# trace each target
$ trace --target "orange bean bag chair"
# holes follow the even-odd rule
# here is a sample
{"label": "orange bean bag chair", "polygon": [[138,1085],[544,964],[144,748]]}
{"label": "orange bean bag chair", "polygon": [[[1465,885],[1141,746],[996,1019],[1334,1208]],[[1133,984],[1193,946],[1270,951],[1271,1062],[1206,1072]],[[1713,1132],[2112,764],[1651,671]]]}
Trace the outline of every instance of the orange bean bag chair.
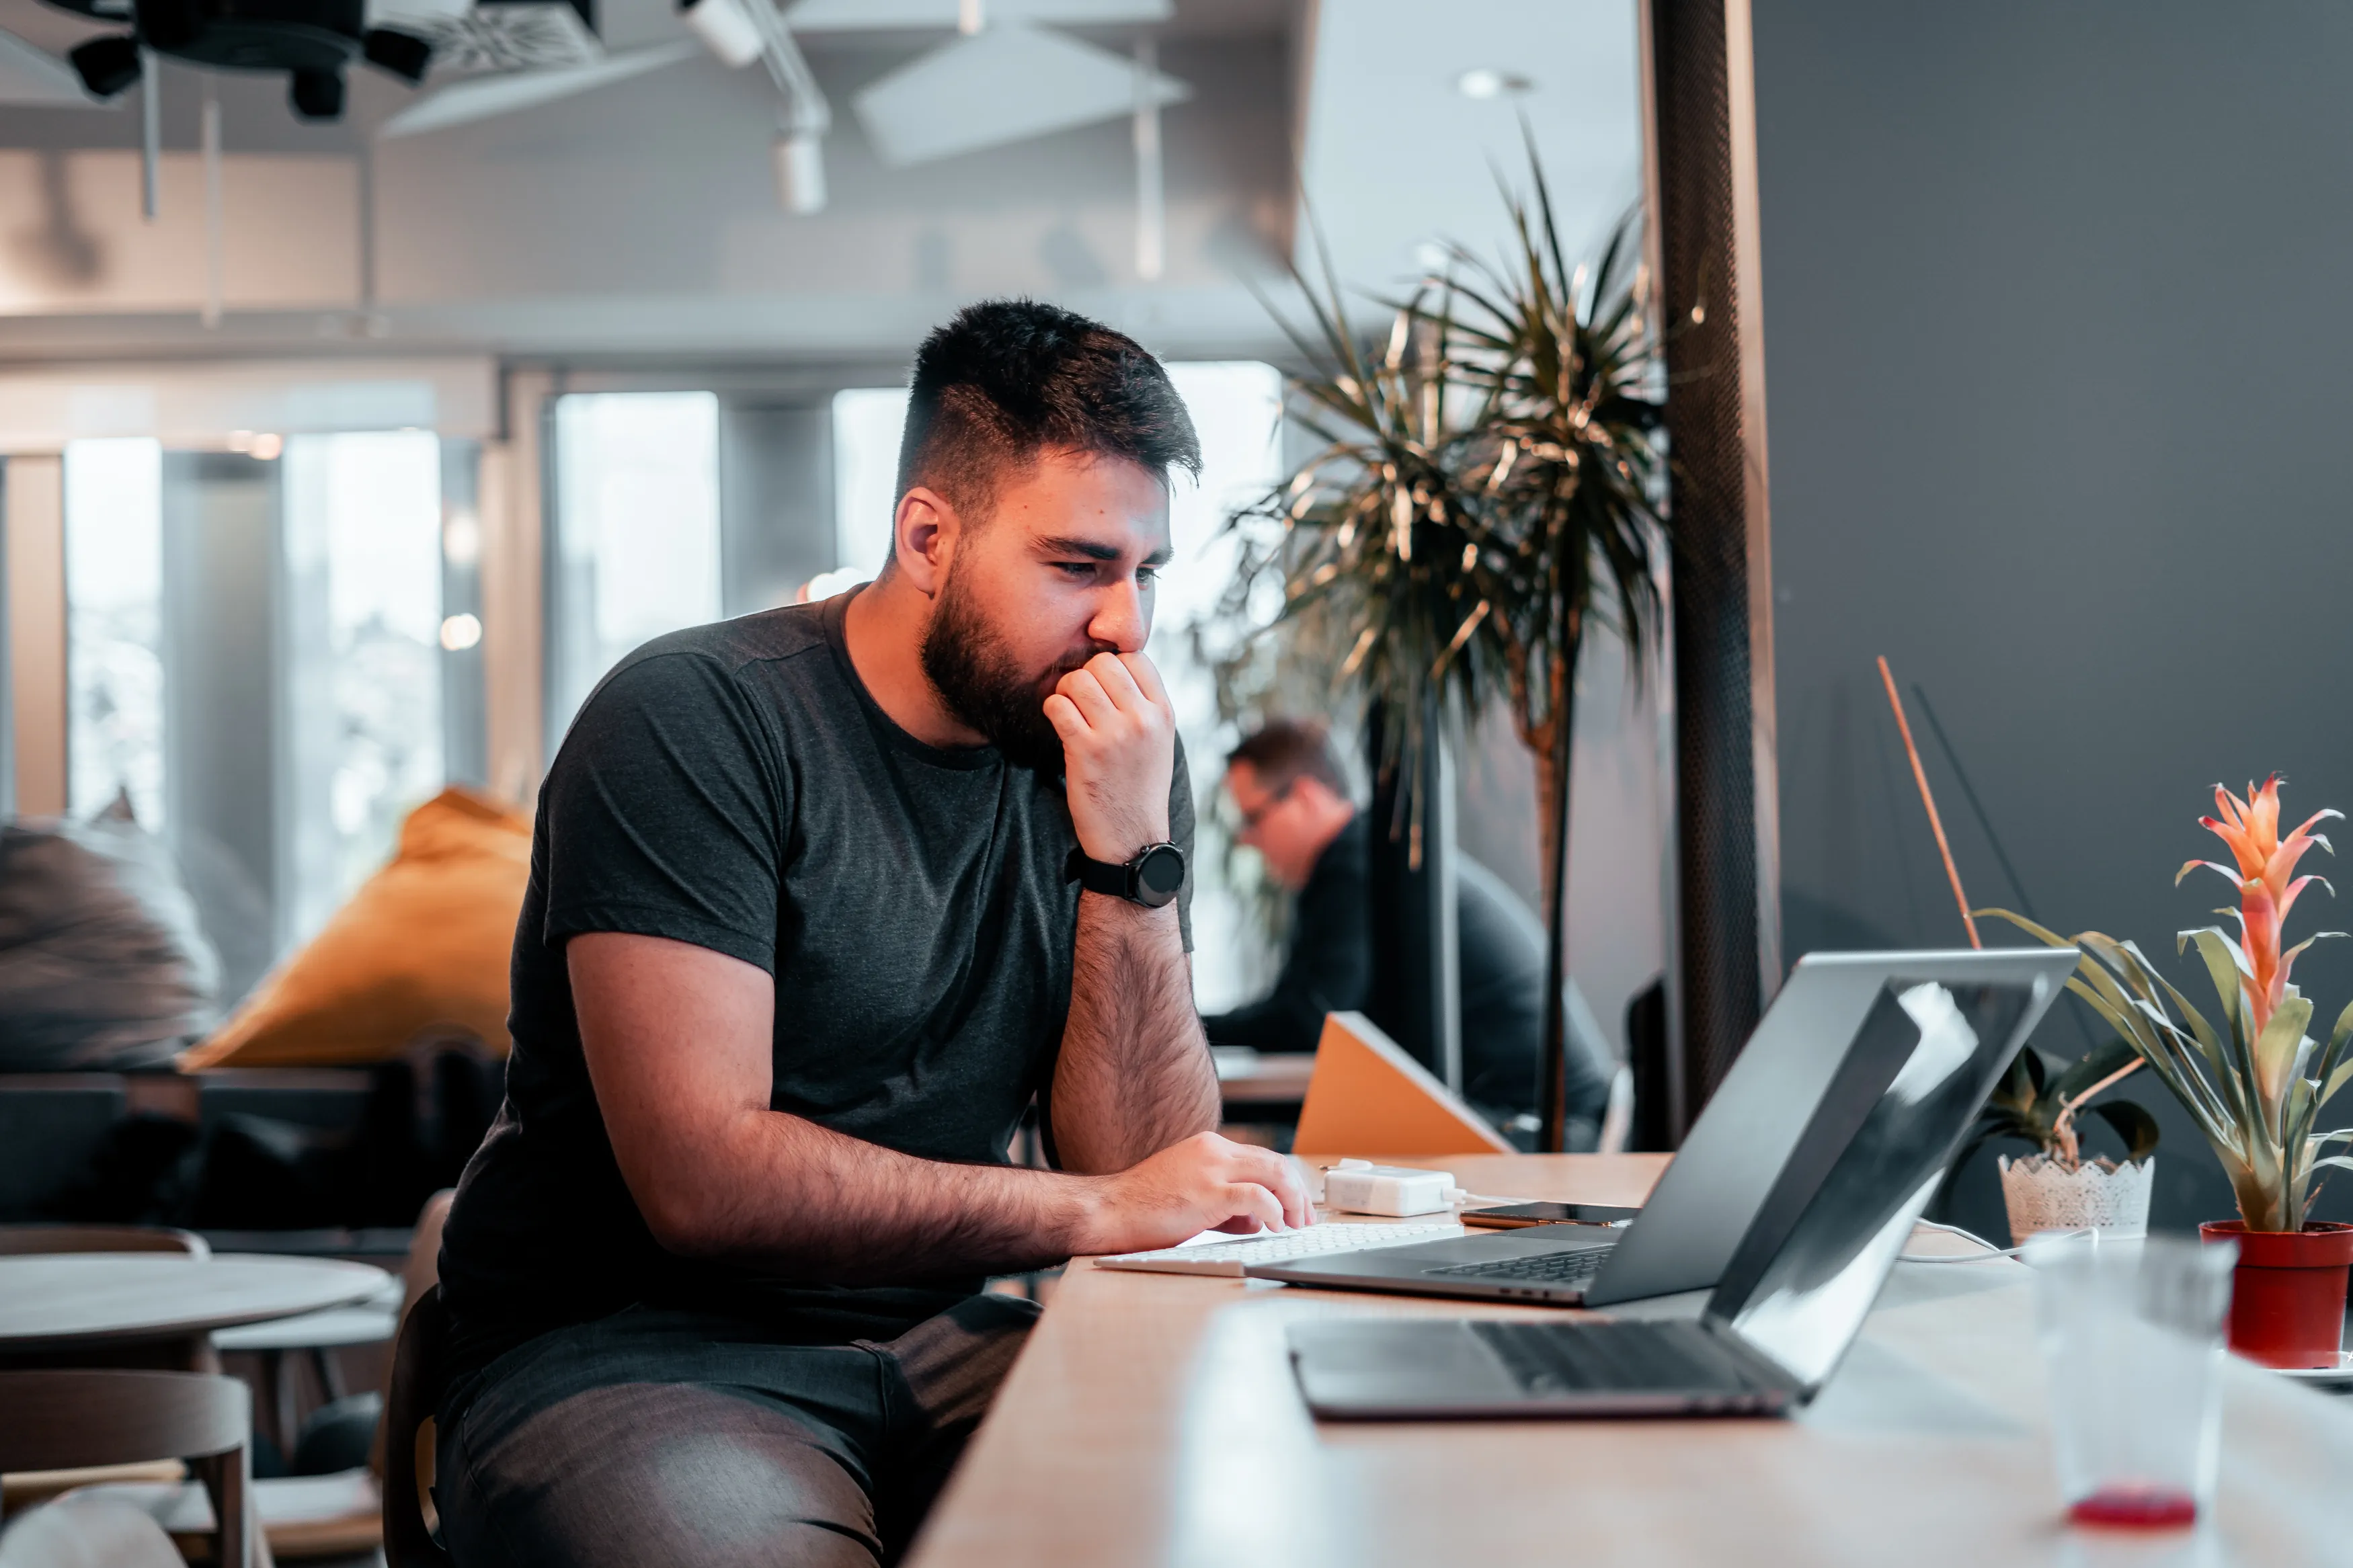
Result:
{"label": "orange bean bag chair", "polygon": [[403,825],[396,858],[367,880],[310,942],[280,963],[216,1031],[176,1058],[184,1071],[213,1067],[339,1067],[386,1061],[426,1034],[470,1034],[501,1054],[508,1048],[509,956],[529,874],[532,825],[528,817],[463,787],[452,786],[413,811]]}

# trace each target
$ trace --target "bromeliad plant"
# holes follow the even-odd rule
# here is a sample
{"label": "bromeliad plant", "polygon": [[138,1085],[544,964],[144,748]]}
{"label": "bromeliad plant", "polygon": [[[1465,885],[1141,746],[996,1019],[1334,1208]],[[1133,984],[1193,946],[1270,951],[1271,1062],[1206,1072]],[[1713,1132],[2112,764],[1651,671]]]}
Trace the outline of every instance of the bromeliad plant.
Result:
{"label": "bromeliad plant", "polygon": [[2218,996],[2218,1022],[2211,1022],[2158,973],[2136,944],[2088,931],[2069,941],[2009,910],[1989,910],[2052,945],[2079,945],[2084,954],[2068,987],[2117,1029],[2191,1113],[2221,1160],[2249,1231],[2302,1231],[2315,1172],[2325,1165],[2353,1169],[2353,1159],[2321,1152],[2328,1144],[2353,1139],[2353,1129],[2316,1131],[2320,1110],[2353,1075],[2353,1005],[2339,1016],[2325,1045],[2306,1033],[2315,1007],[2288,979],[2295,960],[2326,931],[2284,948],[2284,923],[2301,892],[2322,878],[2295,875],[2298,860],[2313,846],[2334,851],[2313,826],[2341,813],[2324,809],[2283,838],[2279,832],[2279,777],[2274,774],[2242,800],[2216,786],[2219,816],[2199,819],[2230,846],[2233,865],[2191,859],[2177,873],[2177,884],[2196,868],[2210,868],[2229,878],[2240,892],[2238,908],[2216,911],[2238,919],[2238,939],[2216,926],[2179,933],[2178,952],[2196,946]]}

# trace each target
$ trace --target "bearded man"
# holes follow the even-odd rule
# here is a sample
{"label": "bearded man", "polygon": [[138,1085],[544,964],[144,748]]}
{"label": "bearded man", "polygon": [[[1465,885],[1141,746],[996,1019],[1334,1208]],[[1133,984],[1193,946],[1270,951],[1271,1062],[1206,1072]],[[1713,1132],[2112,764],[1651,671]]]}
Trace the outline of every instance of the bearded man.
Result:
{"label": "bearded man", "polygon": [[[890,564],[861,591],[659,638],[608,674],[575,721],[541,791],[529,890],[515,939],[507,1100],[460,1184],[441,1256],[455,1370],[441,1408],[438,1485],[446,1533],[459,1564],[871,1564],[899,1556],[1016,1352],[1034,1310],[981,1282],[1082,1255],[1166,1246],[1201,1230],[1311,1223],[1305,1193],[1278,1157],[1217,1138],[1218,1087],[1190,994],[1188,901],[1193,806],[1166,695],[1145,655],[1156,569],[1167,559],[1169,468],[1198,468],[1195,432],[1162,367],[1127,338],[1048,305],[974,306],[926,341],[913,367]],[[1054,1170],[1009,1165],[1006,1151],[1034,1097]]]}

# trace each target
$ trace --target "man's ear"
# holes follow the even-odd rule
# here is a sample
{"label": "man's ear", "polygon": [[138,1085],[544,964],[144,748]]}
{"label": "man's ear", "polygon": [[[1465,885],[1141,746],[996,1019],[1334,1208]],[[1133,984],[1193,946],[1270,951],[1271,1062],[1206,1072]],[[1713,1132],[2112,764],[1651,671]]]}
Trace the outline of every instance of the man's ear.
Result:
{"label": "man's ear", "polygon": [[942,585],[962,529],[955,509],[941,495],[924,486],[911,487],[901,498],[894,519],[893,563],[913,586],[927,596],[935,596]]}

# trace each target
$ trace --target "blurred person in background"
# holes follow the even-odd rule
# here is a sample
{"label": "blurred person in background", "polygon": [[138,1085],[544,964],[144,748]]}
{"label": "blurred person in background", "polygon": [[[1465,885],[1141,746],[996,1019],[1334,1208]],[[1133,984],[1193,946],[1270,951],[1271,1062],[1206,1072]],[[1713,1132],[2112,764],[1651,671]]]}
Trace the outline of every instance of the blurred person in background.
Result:
{"label": "blurred person in background", "polygon": [[[1370,825],[1356,805],[1323,726],[1276,719],[1244,738],[1229,756],[1225,784],[1240,825],[1239,842],[1259,852],[1273,881],[1296,894],[1284,963],[1271,992],[1250,1005],[1203,1018],[1210,1043],[1279,1052],[1313,1051],[1328,1012],[1363,1010],[1371,997],[1376,958],[1372,928]],[[1451,856],[1457,899],[1463,1097],[1501,1129],[1526,1136],[1536,1110],[1544,1024],[1545,931],[1531,910],[1493,872],[1460,854]],[[1616,1065],[1571,986],[1567,1079],[1569,1148],[1593,1148]]]}

